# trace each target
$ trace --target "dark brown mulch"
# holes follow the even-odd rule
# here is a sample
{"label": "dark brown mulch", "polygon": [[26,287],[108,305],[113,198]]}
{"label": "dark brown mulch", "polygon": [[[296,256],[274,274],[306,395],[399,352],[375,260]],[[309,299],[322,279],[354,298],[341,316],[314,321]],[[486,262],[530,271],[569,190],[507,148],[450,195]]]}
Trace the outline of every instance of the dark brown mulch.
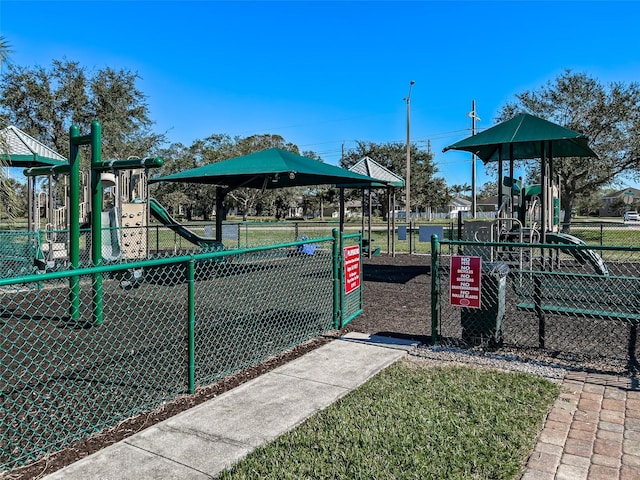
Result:
{"label": "dark brown mulch", "polygon": [[387,256],[386,254],[363,261],[364,289],[364,312],[344,328],[345,332],[352,331],[417,340],[429,344],[431,327],[430,310],[430,292],[431,286],[430,267],[431,257],[424,255],[406,255]]}
{"label": "dark brown mulch", "polygon": [[398,255],[394,257],[382,255],[363,260],[364,286],[364,312],[343,329],[332,335],[319,337],[258,365],[209,386],[197,390],[195,394],[182,396],[159,409],[131,418],[112,429],[95,435],[38,461],[13,470],[11,473],[0,474],[1,479],[17,480],[38,478],[51,473],[157,423],[215,397],[327,343],[337,336],[353,331],[358,332],[429,341],[430,319],[430,256]]}

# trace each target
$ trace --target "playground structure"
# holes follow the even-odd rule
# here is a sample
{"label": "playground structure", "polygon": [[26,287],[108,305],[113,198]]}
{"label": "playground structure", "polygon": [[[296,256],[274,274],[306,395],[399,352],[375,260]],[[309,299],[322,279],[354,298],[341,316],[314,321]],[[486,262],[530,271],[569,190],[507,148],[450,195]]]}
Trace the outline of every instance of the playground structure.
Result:
{"label": "playground structure", "polygon": [[[100,173],[100,180],[102,187],[102,201],[98,215],[100,219],[101,231],[100,238],[102,261],[106,262],[139,260],[148,257],[147,227],[149,222],[148,193],[146,182],[147,173],[145,169],[127,169],[117,171]],[[47,191],[36,194],[28,221],[28,231],[42,233],[40,245],[44,264],[41,269],[49,270],[64,266],[69,258],[69,189],[66,175],[59,181],[63,184],[61,188],[56,188],[54,175],[48,174]],[[91,172],[81,172],[81,188],[78,218],[80,233],[85,238],[90,237],[90,229],[93,207],[90,196]],[[23,173],[29,178],[37,179],[42,170],[28,169]],[[46,219],[45,229],[41,228],[41,217]],[[86,264],[89,259],[81,256],[81,263]],[[87,240],[84,245],[90,245],[91,240]]]}
{"label": "playground structure", "polygon": [[88,171],[79,171],[79,158],[66,159],[12,125],[0,133],[8,145],[8,155],[3,155],[7,167],[26,167],[24,174],[27,180],[27,231],[8,230],[0,232],[3,239],[0,255],[0,278],[64,269],[70,266],[86,266],[117,262],[130,262],[150,257],[149,227],[150,219],[154,218],[203,251],[219,250],[222,243],[198,235],[175,221],[161,204],[149,196],[148,169],[162,166],[162,160],[158,158],[128,158],[124,160],[101,161],[99,149],[101,144],[101,128],[98,122],[93,122],[91,135],[84,136],[71,134],[72,155],[78,156],[78,146],[92,145],[92,160]]}
{"label": "playground structure", "polygon": [[[588,145],[585,136],[529,114],[522,114],[488,129],[481,133],[455,143],[443,150],[463,150],[472,152],[485,162],[497,162],[498,176],[498,194],[499,204],[495,219],[488,222],[466,222],[465,227],[465,240],[505,243],[505,246],[494,246],[479,250],[488,261],[503,261],[522,270],[527,262],[531,268],[534,257],[532,253],[519,248],[517,258],[507,243],[554,244],[583,246],[585,242],[561,230],[560,219],[561,198],[558,176],[554,173],[553,162],[554,157],[598,157]],[[540,161],[539,184],[524,186],[521,178],[514,178],[514,160],[536,159]],[[581,264],[590,264],[597,275],[608,275],[608,268],[599,254],[591,249],[571,249],[566,251]],[[558,258],[560,251],[552,249],[541,249],[539,258],[543,264]],[[507,176],[503,176],[503,164],[504,160],[509,160],[509,172]]]}
{"label": "playground structure", "polygon": [[[523,114],[446,148],[471,151],[486,162],[497,161],[499,182],[498,198],[502,199],[495,220],[489,223],[469,222],[465,223],[466,238],[441,243],[458,246],[458,252],[488,260],[476,273],[483,286],[477,288],[478,306],[460,309],[444,307],[432,311],[432,329],[434,337],[444,334],[452,339],[459,338],[464,345],[499,347],[504,343],[536,349],[537,354],[551,356],[570,347],[581,354],[588,352],[598,358],[615,356],[626,360],[623,369],[634,374],[639,371],[637,333],[640,316],[636,294],[639,276],[636,247],[588,244],[562,231],[560,221],[560,191],[553,167],[553,157],[597,157],[581,134],[529,115]],[[527,187],[514,178],[514,160],[540,158],[540,184]],[[439,305],[438,279],[434,277],[432,287],[432,305]],[[509,159],[509,175],[503,178],[502,162]],[[439,252],[438,239],[432,239],[432,251]],[[434,271],[438,270],[436,253],[432,258]],[[451,282],[455,280],[454,272],[449,272]],[[534,333],[525,339],[523,331]],[[616,340],[604,342],[605,336]]]}

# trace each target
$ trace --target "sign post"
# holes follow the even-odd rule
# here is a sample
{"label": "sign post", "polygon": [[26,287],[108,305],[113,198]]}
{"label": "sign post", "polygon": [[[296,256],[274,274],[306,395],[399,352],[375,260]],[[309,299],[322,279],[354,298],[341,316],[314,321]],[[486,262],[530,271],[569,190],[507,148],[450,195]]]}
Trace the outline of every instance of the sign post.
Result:
{"label": "sign post", "polygon": [[472,308],[481,308],[481,273],[482,257],[452,255],[450,263],[450,305]]}

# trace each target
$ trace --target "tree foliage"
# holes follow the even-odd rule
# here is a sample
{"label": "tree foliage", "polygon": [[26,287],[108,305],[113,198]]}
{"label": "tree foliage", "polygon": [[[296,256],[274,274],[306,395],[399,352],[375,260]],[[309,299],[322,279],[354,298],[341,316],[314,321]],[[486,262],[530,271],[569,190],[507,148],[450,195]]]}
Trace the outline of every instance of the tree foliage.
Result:
{"label": "tree foliage", "polygon": [[479,197],[485,199],[494,196],[498,196],[498,186],[497,181],[488,181],[482,185],[479,193]]}
{"label": "tree foliage", "polygon": [[[515,101],[507,104],[500,111],[499,120],[506,120],[521,112],[530,113],[586,135],[592,148],[598,154],[598,159],[588,158],[554,158],[554,168],[561,178],[562,207],[565,212],[564,222],[569,221],[577,200],[581,197],[588,198],[591,192],[619,183],[626,178],[640,179],[640,85],[636,83],[624,84],[616,81],[605,86],[586,73],[577,73],[568,70],[538,90],[518,94]],[[537,165],[529,164],[527,177],[532,178],[540,177],[536,172]]]}
{"label": "tree foliage", "polygon": [[12,52],[9,42],[5,37],[0,35],[0,70],[3,65],[7,63]]}
{"label": "tree foliage", "polygon": [[131,71],[106,68],[92,73],[76,62],[53,60],[51,67],[24,67],[10,65],[0,79],[0,122],[17,126],[64,156],[68,156],[70,125],[79,125],[81,133],[88,133],[92,120],[99,120],[103,126],[102,154],[105,159],[127,158],[131,156],[146,157],[165,140],[164,135],[153,133],[145,95],[135,86],[139,76]]}
{"label": "tree foliage", "polygon": [[[449,200],[449,196],[444,179],[435,176],[438,170],[435,166],[432,153],[419,148],[413,143],[410,148],[411,166],[411,191],[412,207],[419,209],[435,208],[445,206]],[[368,157],[394,173],[404,178],[406,177],[406,144],[395,142],[379,144],[373,142],[357,141],[355,148],[347,152],[340,164],[345,168],[349,168],[355,164],[364,157]],[[378,202],[385,206],[384,211],[388,211],[386,197],[383,190],[373,190]]]}
{"label": "tree foliage", "polygon": [[[190,147],[175,143],[160,153],[165,163],[157,175],[165,175],[186,170],[271,148],[278,148],[299,154],[299,148],[278,135],[268,134],[232,138],[225,134],[214,134],[204,139],[195,140]],[[265,191],[249,188],[237,188],[227,195],[224,206],[226,212],[235,207],[239,210],[245,220],[250,213],[280,216],[285,216],[289,208],[297,206],[298,201],[303,199],[305,189],[293,188]],[[162,203],[176,206],[176,199],[182,198],[175,193],[180,191],[189,201],[181,204],[186,210],[186,216],[189,221],[196,215],[208,220],[215,207],[215,186],[209,185],[165,182],[154,187],[154,193]],[[320,158],[312,152],[304,152],[310,158]]]}
{"label": "tree foliage", "polygon": [[[16,210],[19,201],[16,195],[12,184],[8,180],[5,175],[5,165],[3,159],[0,157],[0,214],[3,214],[9,218],[11,218],[17,215]],[[11,48],[5,37],[0,36],[0,72],[2,71],[2,67],[8,60]],[[8,145],[6,145],[4,139],[0,137],[0,155],[7,152]],[[7,127],[6,123],[0,117],[0,129]]]}
{"label": "tree foliage", "polygon": [[449,191],[452,196],[458,197],[472,192],[472,188],[470,184],[465,183],[461,185],[459,184],[455,184],[450,187],[449,186]]}

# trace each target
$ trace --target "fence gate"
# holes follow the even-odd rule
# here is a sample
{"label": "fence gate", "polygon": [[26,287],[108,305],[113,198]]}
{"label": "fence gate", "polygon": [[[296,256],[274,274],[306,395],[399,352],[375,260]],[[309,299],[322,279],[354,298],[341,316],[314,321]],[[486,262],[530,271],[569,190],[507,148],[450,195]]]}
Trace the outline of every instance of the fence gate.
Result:
{"label": "fence gate", "polygon": [[334,257],[340,266],[336,269],[339,273],[336,288],[338,291],[333,296],[339,299],[339,305],[340,315],[336,317],[336,328],[342,328],[363,312],[362,263],[362,237],[360,233],[356,234],[342,234],[342,240],[338,248],[342,250],[335,253]]}

